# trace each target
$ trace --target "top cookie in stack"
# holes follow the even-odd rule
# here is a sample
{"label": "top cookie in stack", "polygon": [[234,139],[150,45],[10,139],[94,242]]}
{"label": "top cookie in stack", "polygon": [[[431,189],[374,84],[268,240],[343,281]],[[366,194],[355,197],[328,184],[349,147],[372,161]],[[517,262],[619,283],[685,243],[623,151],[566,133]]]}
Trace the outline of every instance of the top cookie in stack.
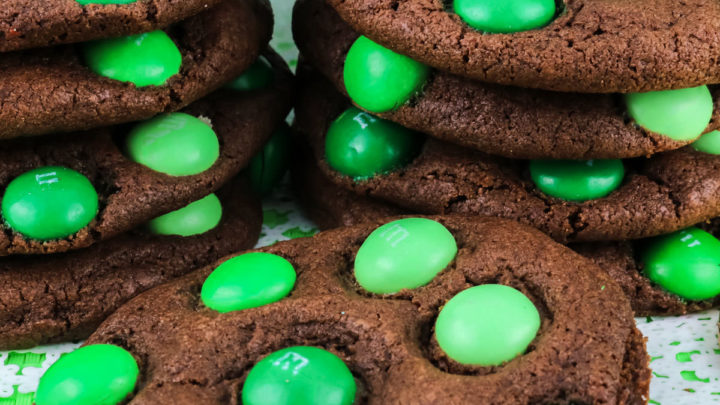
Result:
{"label": "top cookie in stack", "polygon": [[[720,36],[713,27],[719,24],[720,6],[710,1],[696,1],[691,4],[668,1],[620,4],[604,1],[572,1],[567,4],[544,0],[497,2],[491,1],[457,0],[448,8],[441,0],[403,1],[357,0],[353,1],[329,1],[342,20],[312,1],[299,8],[295,31],[300,48],[309,61],[346,92],[357,106],[400,124],[461,145],[512,158],[590,159],[636,157],[684,147],[720,124],[716,107],[720,69],[715,62]],[[313,13],[323,13],[324,23],[310,31],[304,25]],[[718,152],[716,141],[706,140],[696,146]]]}
{"label": "top cookie in stack", "polygon": [[[0,92],[3,102],[0,106],[0,139],[81,130],[150,118],[159,113],[179,110],[216,89],[248,68],[263,50],[272,33],[272,13],[267,4],[260,1],[191,1],[178,3],[172,1],[80,0],[65,0],[40,6],[24,0],[13,0],[0,11],[0,49],[9,50],[71,42],[75,44],[28,50],[4,54],[0,61]],[[215,7],[203,10],[217,2]]]}

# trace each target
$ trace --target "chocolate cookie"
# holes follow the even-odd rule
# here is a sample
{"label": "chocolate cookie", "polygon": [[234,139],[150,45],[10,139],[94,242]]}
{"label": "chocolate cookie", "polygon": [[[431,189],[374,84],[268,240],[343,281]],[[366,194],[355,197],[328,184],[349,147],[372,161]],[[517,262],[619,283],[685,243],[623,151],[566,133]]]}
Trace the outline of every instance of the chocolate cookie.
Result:
{"label": "chocolate cookie", "polygon": [[[685,136],[668,136],[643,128],[627,112],[626,102],[618,95],[559,93],[483,83],[436,71],[430,75],[420,93],[397,109],[377,114],[382,117],[441,139],[492,154],[515,158],[538,158],[575,159],[639,157],[679,148],[693,141],[702,133],[717,129],[720,124],[720,87],[711,85],[711,98],[715,103],[712,115],[705,116],[696,133]],[[295,38],[305,60],[333,82],[338,90],[347,95],[343,74],[347,52],[358,36],[323,0],[302,0],[296,3],[293,22]],[[681,127],[686,127],[688,120],[680,116]],[[661,128],[651,127],[660,132]]]}
{"label": "chocolate cookie", "polygon": [[92,247],[74,252],[43,256],[21,256],[5,258],[0,262],[0,278],[4,287],[0,294],[0,346],[3,350],[25,348],[45,343],[87,338],[101,322],[116,309],[137,294],[188,272],[200,266],[207,265],[232,252],[253,247],[258,238],[262,218],[259,200],[250,191],[245,182],[239,179],[226,185],[218,194],[223,207],[222,218],[213,229],[197,235],[186,236],[156,234],[142,227]]}
{"label": "chocolate cookie", "polygon": [[[619,287],[587,260],[532,229],[507,220],[485,218],[437,217],[401,219],[376,230],[380,222],[325,232],[311,238],[295,239],[222,261],[221,267],[209,266],[136,297],[105,321],[81,349],[55,364],[40,381],[37,404],[71,378],[86,382],[73,401],[103,387],[114,398],[134,404],[165,402],[208,403],[251,404],[260,392],[282,396],[292,389],[312,404],[321,396],[329,403],[454,403],[521,404],[534,402],[645,403],[650,375],[643,337],[635,327],[631,310]],[[513,336],[524,336],[523,348],[505,361],[496,359],[488,363],[467,362],[445,339],[448,318],[468,316],[455,305],[469,294],[484,299],[496,294],[498,306],[469,315],[477,317],[504,315],[511,308],[521,311],[504,319],[509,322],[490,333],[503,336],[527,313],[533,314],[531,332],[512,330]],[[388,295],[370,294],[359,277],[361,255],[372,260],[362,250],[373,244],[374,253],[399,264],[410,257],[393,255],[408,244],[427,248],[414,251],[422,260],[443,250],[449,243],[456,247],[425,285]],[[236,296],[237,287],[219,282],[259,283],[258,296]],[[252,274],[263,264],[265,278],[225,278],[228,272]],[[509,345],[483,341],[485,355],[505,351]],[[117,374],[122,382],[109,391],[102,382]],[[100,371],[97,375],[80,375],[65,366],[83,361],[80,373]],[[109,361],[123,363],[125,367],[97,368]],[[227,312],[226,303],[237,309],[252,300],[255,305]],[[466,332],[487,338],[488,329]],[[223,292],[235,291],[222,297],[212,294],[224,285]],[[390,241],[381,232],[390,228]],[[282,380],[282,387],[275,385],[276,378]],[[281,282],[283,289],[271,288]],[[465,337],[461,330],[451,331]],[[321,377],[307,378],[317,372]]]}
{"label": "chocolate cookie", "polygon": [[[0,60],[0,94],[4,102],[0,105],[0,139],[87,129],[145,119],[162,112],[175,111],[208,94],[236,76],[251,65],[269,41],[272,29],[272,15],[268,5],[264,0],[226,1],[210,10],[181,22],[167,29],[133,37],[4,54]],[[153,65],[147,70],[145,64]]]}
{"label": "chocolate cookie", "polygon": [[[512,218],[537,227],[559,241],[587,241],[635,239],[672,232],[720,215],[716,198],[720,190],[720,158],[687,148],[654,156],[648,159],[597,161],[597,166],[609,166],[607,176],[599,182],[606,186],[599,195],[585,197],[583,201],[574,201],[570,198],[557,198],[563,193],[552,194],[552,188],[539,188],[538,181],[552,180],[553,170],[559,170],[559,177],[577,175],[578,184],[569,185],[570,191],[592,191],[592,176],[584,178],[578,174],[591,167],[563,161],[556,169],[549,161],[517,161],[494,157],[415,134],[365,113],[345,114],[338,126],[349,125],[338,134],[352,134],[355,129],[362,136],[363,126],[382,127],[392,145],[377,144],[378,155],[345,144],[333,147],[334,158],[345,150],[361,150],[350,158],[364,161],[370,169],[379,168],[376,172],[357,175],[343,175],[328,165],[326,158],[326,135],[331,124],[349,105],[326,81],[305,81],[296,105],[296,128],[308,138],[321,168],[331,181],[357,193],[391,202],[406,209],[426,214],[439,213],[462,213]],[[349,162],[340,160],[337,167]]]}
{"label": "chocolate cookie", "polygon": [[139,1],[135,0],[62,0],[41,3],[31,0],[5,0],[0,11],[0,52],[106,38],[134,34],[164,28],[171,24],[193,16],[221,2],[221,0],[190,0],[179,2],[168,0]]}
{"label": "chocolate cookie", "polygon": [[[59,135],[41,143],[30,139],[8,141],[0,153],[0,186],[4,191],[2,209],[5,222],[0,239],[0,254],[55,253],[85,247],[133,228],[159,215],[179,208],[217,189],[238,173],[261,148],[290,109],[291,95],[290,73],[284,68],[277,67],[275,80],[270,87],[250,92],[223,90],[195,103],[183,111],[187,114],[172,113],[132,127],[123,126],[77,134]],[[84,223],[75,221],[76,205],[64,206],[65,202],[82,204],[88,216]],[[63,222],[52,228],[43,221],[61,221],[67,217],[69,224]],[[69,184],[71,191],[67,192],[52,187]],[[47,187],[35,195],[27,191]],[[94,206],[88,202],[91,194],[95,194]],[[27,211],[41,214],[25,216]],[[82,190],[81,198],[74,192]],[[210,122],[212,128],[201,121]]]}
{"label": "chocolate cookie", "polygon": [[[386,0],[330,0],[329,4],[359,32],[396,51],[439,69],[488,82],[561,91],[602,93],[615,92],[625,93],[688,87],[720,82],[720,68],[716,62],[715,56],[720,45],[720,5],[712,0],[694,0],[680,3],[672,0],[650,0],[620,3],[603,0],[531,1],[512,4],[525,9],[512,10],[512,5],[500,5],[489,2],[418,0],[401,2]],[[500,33],[473,20],[483,18],[508,20]],[[538,9],[543,10],[545,18],[530,25],[516,24],[536,12],[535,18],[543,15]]]}
{"label": "chocolate cookie", "polygon": [[[716,260],[712,255],[692,256],[692,242],[697,239],[688,238],[684,245],[662,249],[680,264],[671,269],[677,275],[652,279],[647,276],[653,267],[644,264],[643,253],[664,237],[634,241],[582,243],[568,245],[575,251],[592,260],[619,284],[629,299],[636,316],[663,315],[680,315],[716,307],[720,302],[720,279],[713,278],[713,272],[703,275],[702,260],[696,259],[710,257],[709,261]],[[323,230],[371,222],[410,212],[380,200],[358,195],[329,181],[307,153],[304,158],[296,159],[293,172],[293,186],[306,214]],[[715,236],[720,236],[720,219],[716,218],[698,226]],[[664,238],[682,239],[686,234],[681,232],[674,236],[670,235]],[[703,294],[690,298],[678,294]],[[710,239],[709,244],[720,244]],[[699,232],[690,228],[690,232]]]}

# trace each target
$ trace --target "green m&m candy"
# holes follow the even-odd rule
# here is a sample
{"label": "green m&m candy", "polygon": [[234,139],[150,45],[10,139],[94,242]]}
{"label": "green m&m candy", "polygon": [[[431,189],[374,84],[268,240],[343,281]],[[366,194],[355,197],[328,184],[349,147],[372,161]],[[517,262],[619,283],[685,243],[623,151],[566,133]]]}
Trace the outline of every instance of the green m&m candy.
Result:
{"label": "green m&m candy", "polygon": [[356,254],[354,272],[357,282],[367,291],[378,294],[386,294],[395,293],[403,289],[412,289],[425,285],[450,264],[457,254],[457,244],[452,234],[441,224],[433,220],[422,218],[405,218],[382,225],[371,233],[363,243]]}
{"label": "green m&m candy", "polygon": [[15,231],[29,238],[40,240],[47,240],[67,237],[75,233],[89,224],[98,212],[98,194],[87,177],[71,169],[54,166],[48,166],[29,171],[15,178],[8,184],[2,199],[2,215],[7,224]]}
{"label": "green m&m candy", "polygon": [[356,391],[356,385],[350,370],[339,357],[323,349],[305,346],[296,346],[280,350],[272,353],[257,363],[249,372],[242,390],[242,403],[248,405],[348,405],[353,403]]}
{"label": "green m&m candy", "polygon": [[180,71],[182,56],[178,48],[166,33],[160,30],[151,32],[118,38],[103,39],[83,44],[84,56],[88,67],[99,75],[120,81],[133,83],[138,87],[153,85],[158,86],[165,84],[168,79]]}
{"label": "green m&m candy", "polygon": [[459,15],[461,19],[473,28],[488,33],[510,33],[535,29],[545,26],[552,20],[556,10],[555,0],[453,0],[454,11]]}
{"label": "green m&m candy", "polygon": [[715,155],[720,154],[720,131],[714,130],[703,135],[690,145],[696,150],[706,153]]}
{"label": "green m&m candy", "polygon": [[219,223],[222,217],[222,206],[220,201],[215,194],[211,194],[199,200],[195,201],[180,209],[166,214],[149,221],[148,226],[151,231],[156,234],[167,235],[177,235],[185,237],[204,233],[216,227]]}
{"label": "green m&m candy", "polygon": [[161,115],[139,124],[134,127],[126,139],[126,146],[129,157],[134,161],[157,171],[173,176],[184,176],[198,174],[210,168],[219,157],[219,142],[216,134],[208,124],[193,116],[183,113],[176,112]]}
{"label": "green m&m candy", "polygon": [[546,194],[569,201],[584,201],[603,197],[608,195],[620,185],[624,177],[624,167],[621,160],[614,159],[612,160],[535,160],[530,162],[530,172],[532,179],[538,188]]}
{"label": "green m&m candy", "polygon": [[252,252],[233,257],[220,265],[207,277],[201,289],[201,300],[208,307],[222,313],[257,307],[278,301],[288,295],[295,283],[296,275],[292,264],[282,257],[273,254],[260,252]]}
{"label": "green m&m candy", "polygon": [[83,5],[96,4],[106,5],[111,4],[130,4],[135,2],[138,0],[76,0],[79,4]]}
{"label": "green m&m candy", "polygon": [[40,380],[35,400],[36,405],[113,405],[119,403],[132,392],[136,384],[139,372],[138,366],[132,355],[125,350],[117,346],[106,344],[96,344],[83,347],[75,351],[65,354],[47,370]]}
{"label": "green m&m candy", "polygon": [[265,57],[260,56],[250,67],[239,76],[227,84],[226,87],[238,91],[248,91],[266,88],[273,82],[274,74],[272,67]]}
{"label": "green m&m candy", "polygon": [[469,288],[459,293],[447,302],[440,312],[435,325],[435,335],[441,349],[451,358],[459,363],[486,366],[499,365],[512,359],[524,352],[537,334],[541,322],[539,313],[533,303],[521,292],[511,287],[495,284],[488,284]]}
{"label": "green m&m candy", "polygon": [[291,158],[291,137],[287,125],[283,124],[280,128],[276,130],[270,139],[259,154],[253,157],[248,168],[252,188],[261,195],[269,193],[275,186],[282,179],[288,168],[288,163]]}
{"label": "green m&m candy", "polygon": [[625,94],[625,99],[629,115],[633,118],[638,125],[650,131],[667,136],[675,140],[684,141],[693,139],[701,135],[709,124],[714,109],[712,96],[707,86],[672,90]]}
{"label": "green m&m candy", "polygon": [[368,178],[378,174],[386,173],[399,168],[410,162],[419,154],[423,140],[421,135],[394,123],[377,117],[353,107],[343,112],[330,126],[327,133],[325,143],[325,152],[328,163],[332,168],[345,175],[358,179]]}
{"label": "green m&m candy", "polygon": [[720,241],[712,235],[696,227],[692,227],[678,232],[649,239],[641,249],[640,259],[644,267],[644,272],[649,279],[658,284],[666,290],[688,300],[699,300],[710,299],[720,294]]}
{"label": "green m&m candy", "polygon": [[364,36],[360,36],[353,44],[347,54],[343,71],[344,83],[349,96],[356,104],[367,110],[378,113],[396,109],[421,90],[429,75],[430,71],[428,67],[405,56],[394,52],[376,43]]}

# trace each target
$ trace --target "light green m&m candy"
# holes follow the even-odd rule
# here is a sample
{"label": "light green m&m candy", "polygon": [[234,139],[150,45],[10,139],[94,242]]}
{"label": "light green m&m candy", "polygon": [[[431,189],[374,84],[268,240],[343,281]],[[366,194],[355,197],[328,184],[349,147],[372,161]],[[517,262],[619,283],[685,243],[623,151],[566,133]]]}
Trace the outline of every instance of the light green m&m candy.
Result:
{"label": "light green m&m candy", "polygon": [[488,33],[510,33],[535,29],[545,26],[552,20],[556,10],[555,0],[453,0],[454,11],[459,15],[461,19],[473,28]]}
{"label": "light green m&m candy", "polygon": [[637,124],[648,130],[668,137],[675,140],[684,141],[694,139],[702,134],[710,122],[714,108],[712,96],[707,86],[672,90],[625,94],[625,99],[629,115],[634,119]]}
{"label": "light green m&m candy", "polygon": [[132,392],[136,384],[139,372],[138,366],[132,355],[125,350],[117,346],[106,344],[97,344],[83,347],[70,353],[65,354],[47,370],[40,380],[35,401],[36,405],[113,405],[119,403]]}
{"label": "light green m&m candy", "polygon": [[712,235],[696,227],[692,227],[674,233],[653,238],[647,240],[641,251],[641,261],[644,267],[644,272],[649,279],[658,284],[666,290],[688,300],[699,300],[710,299],[720,294],[720,241]]}
{"label": "light green m&m candy", "polygon": [[530,172],[532,179],[538,188],[546,194],[569,201],[584,201],[603,197],[608,195],[621,184],[625,173],[623,164],[621,160],[616,159],[612,160],[589,160],[585,161],[575,160],[535,160],[530,162]]}
{"label": "light green m&m candy", "polygon": [[274,254],[259,252],[253,252],[240,255],[226,261],[216,268],[206,279],[201,289],[201,300],[208,307],[222,313],[257,307],[269,304],[278,301],[288,295],[296,282],[296,274],[292,265],[285,259]]}
{"label": "light green m&m candy", "polygon": [[152,32],[116,38],[93,41],[83,44],[84,56],[88,67],[99,75],[120,81],[133,83],[138,87],[153,85],[158,86],[165,84],[168,79],[180,71],[182,56],[178,48],[166,33],[162,31],[154,31]]}
{"label": "light green m&m candy", "polygon": [[411,161],[419,154],[423,140],[421,135],[394,123],[384,120],[353,107],[341,114],[330,126],[327,133],[325,143],[325,152],[328,163],[332,168],[345,175],[358,179],[368,178],[378,174],[387,173],[393,170],[400,168]]}
{"label": "light green m&m candy", "polygon": [[335,355],[323,349],[305,346],[294,346],[272,353],[257,363],[249,372],[242,390],[242,403],[248,405],[348,405],[353,403],[356,391],[356,384],[350,371],[343,361]]}
{"label": "light green m&m candy", "polygon": [[266,88],[273,82],[274,74],[272,67],[265,57],[260,56],[249,68],[238,77],[227,84],[226,87],[238,91],[248,91]]}
{"label": "light green m&m candy", "polygon": [[132,160],[159,172],[174,176],[184,176],[198,174],[203,172],[211,167],[219,157],[219,142],[216,134],[208,124],[193,116],[183,113],[176,112],[162,115],[136,125],[127,137],[126,142],[127,153]]}
{"label": "light green m&m candy", "polygon": [[177,235],[185,237],[204,233],[216,227],[219,223],[222,217],[222,206],[220,201],[215,194],[211,194],[197,201],[195,201],[180,209],[161,216],[149,221],[148,226],[151,231],[156,234],[167,235]]}
{"label": "light green m&m candy", "polygon": [[690,145],[696,150],[706,153],[715,155],[720,154],[720,131],[715,130],[710,132],[703,135]]}
{"label": "light green m&m candy", "polygon": [[71,169],[55,166],[48,166],[29,171],[17,177],[8,184],[2,199],[2,215],[7,224],[15,231],[29,238],[40,240],[46,240],[62,238],[72,235],[89,224],[98,212],[98,194],[89,180],[83,175]]}
{"label": "light green m&m candy", "polygon": [[79,4],[83,5],[96,4],[106,5],[111,4],[130,4],[135,2],[138,0],[76,0]]}
{"label": "light green m&m candy", "polygon": [[452,359],[462,364],[489,366],[498,365],[511,360],[524,352],[535,337],[540,327],[540,315],[533,303],[521,292],[511,287],[495,284],[488,284],[469,288],[459,293],[447,302],[438,315],[435,327],[435,335],[441,349]]}
{"label": "light green m&m candy", "polygon": [[403,55],[394,52],[376,43],[364,36],[360,36],[353,44],[347,53],[343,73],[344,83],[349,96],[358,105],[367,110],[378,113],[396,109],[421,90],[429,75],[430,68]]}
{"label": "light green m&m candy", "polygon": [[457,254],[457,244],[452,234],[441,224],[433,220],[422,218],[405,218],[385,224],[373,231],[362,244],[355,258],[354,272],[357,282],[367,291],[378,294],[388,294],[395,293],[403,289],[412,289],[425,285],[450,264]]}

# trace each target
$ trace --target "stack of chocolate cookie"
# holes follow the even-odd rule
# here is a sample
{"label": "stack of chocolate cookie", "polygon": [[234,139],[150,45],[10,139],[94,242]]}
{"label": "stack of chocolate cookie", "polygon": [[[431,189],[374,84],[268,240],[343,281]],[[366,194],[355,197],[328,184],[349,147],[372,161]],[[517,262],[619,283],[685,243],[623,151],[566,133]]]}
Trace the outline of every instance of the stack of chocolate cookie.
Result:
{"label": "stack of chocolate cookie", "polygon": [[250,183],[263,190],[277,177],[273,167],[264,160],[271,159],[288,134],[277,131],[291,107],[292,80],[286,65],[268,46],[273,26],[270,5],[262,0],[158,0],[153,2],[128,0],[60,0],[41,5],[25,0],[6,0],[0,12],[0,143],[0,186],[2,190],[0,252],[0,350],[28,347],[47,342],[86,338],[116,308],[139,293],[235,251],[252,247],[260,234],[261,216],[259,200]]}
{"label": "stack of chocolate cookie", "polygon": [[297,186],[311,216],[325,228],[400,213],[487,215],[514,219],[535,227],[596,261],[621,284],[638,315],[683,313],[708,308],[720,302],[720,242],[717,238],[720,210],[720,110],[716,105],[720,96],[720,72],[714,56],[720,48],[720,5],[712,1],[632,3],[614,6],[601,1],[560,2],[536,0],[499,5],[494,2],[455,0],[450,11],[440,1],[302,0],[295,7],[294,35],[305,61],[299,73],[305,80],[297,107],[297,125],[312,149],[295,170]]}

